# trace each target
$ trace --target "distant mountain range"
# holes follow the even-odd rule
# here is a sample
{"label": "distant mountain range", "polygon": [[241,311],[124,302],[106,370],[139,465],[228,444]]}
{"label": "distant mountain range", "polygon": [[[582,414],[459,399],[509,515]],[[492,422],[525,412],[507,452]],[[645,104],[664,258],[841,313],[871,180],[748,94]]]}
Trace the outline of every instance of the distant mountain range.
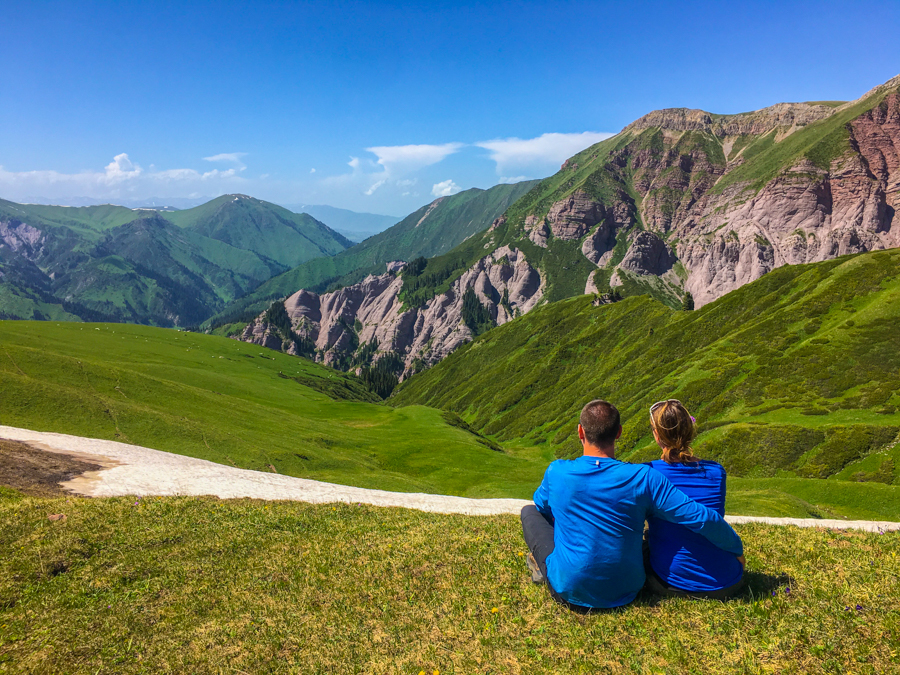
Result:
{"label": "distant mountain range", "polygon": [[30,205],[51,205],[75,207],[113,205],[123,206],[129,208],[150,208],[164,210],[177,210],[193,208],[212,200],[212,197],[190,198],[167,197],[169,198],[151,197],[143,199],[114,199],[112,205],[110,199],[99,199],[87,197],[49,198],[41,196],[30,196],[20,199],[24,203]]}
{"label": "distant mountain range", "polygon": [[357,212],[325,205],[286,204],[285,207],[295,212],[308,214],[357,243],[379,233],[402,220],[402,217]]}
{"label": "distant mountain range", "polygon": [[475,188],[447,197],[441,197],[419,209],[388,229],[332,257],[308,261],[287,272],[273,278],[210,319],[209,326],[248,318],[247,313],[261,312],[274,299],[289,296],[301,288],[317,292],[362,281],[368,275],[385,273],[387,262],[439,255],[447,252],[468,238],[485,230],[493,220],[535,185],[538,181],[528,181],[517,184],[504,184],[485,190]]}
{"label": "distant mountain range", "polygon": [[226,195],[191,209],[169,212],[112,206],[68,207],[18,204],[0,199],[0,314],[1,318],[71,319],[144,323],[166,326],[193,326],[272,276],[317,256],[330,256],[350,246],[352,242],[311,217],[243,195]]}
{"label": "distant mountain range", "polygon": [[[452,250],[404,269],[400,276],[382,269],[380,276],[363,279],[385,255],[369,260],[356,256],[374,248],[375,238],[336,257],[313,261],[267,282],[252,295],[259,300],[290,295],[284,306],[298,343],[282,334],[282,346],[314,342],[317,358],[336,364],[382,363],[402,378],[436,363],[476,335],[542,305],[587,293],[606,300],[648,294],[673,308],[700,307],[783,265],[826,260],[846,254],[900,246],[900,75],[852,102],[783,103],[750,113],[724,116],[686,108],[655,111],[566,161],[558,173],[532,185],[484,230],[475,232]],[[268,341],[265,316],[246,328],[245,339]]]}

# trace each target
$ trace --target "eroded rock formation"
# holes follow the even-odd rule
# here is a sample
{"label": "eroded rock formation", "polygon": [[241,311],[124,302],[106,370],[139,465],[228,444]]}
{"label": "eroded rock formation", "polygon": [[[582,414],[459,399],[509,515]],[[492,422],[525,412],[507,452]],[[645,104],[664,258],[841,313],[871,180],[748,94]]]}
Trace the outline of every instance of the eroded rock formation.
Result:
{"label": "eroded rock formation", "polygon": [[[360,348],[373,342],[378,346],[371,356],[373,360],[390,351],[402,357],[406,374],[416,365],[427,367],[439,361],[473,337],[472,330],[463,322],[462,308],[464,292],[471,288],[496,324],[500,325],[533,308],[543,298],[544,284],[540,274],[527,261],[521,251],[508,247],[501,247],[479,261],[460,276],[447,292],[432,298],[422,307],[404,309],[400,297],[404,278],[391,273],[367,277],[363,282],[321,295],[301,289],[285,300],[284,305],[295,333],[314,342],[317,360],[332,365]],[[296,345],[285,343],[264,321],[264,314],[245,328],[241,340],[296,354]]]}

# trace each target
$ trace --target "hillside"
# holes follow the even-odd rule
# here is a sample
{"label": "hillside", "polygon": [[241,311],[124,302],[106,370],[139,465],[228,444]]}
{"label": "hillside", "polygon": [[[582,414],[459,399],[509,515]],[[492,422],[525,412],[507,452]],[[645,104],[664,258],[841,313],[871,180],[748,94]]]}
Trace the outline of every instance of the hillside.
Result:
{"label": "hillside", "polygon": [[497,446],[468,430],[458,419],[418,405],[399,410],[386,406],[355,377],[307,361],[221,337],[135,325],[1,321],[0,330],[0,424],[126,442],[239,467],[364,487],[468,496],[528,496],[540,478],[544,461],[537,453],[513,454],[496,451]]}
{"label": "hillside", "polygon": [[572,431],[583,403],[594,397],[614,401],[623,414],[624,432],[618,446],[621,457],[637,462],[659,456],[650,434],[648,410],[653,401],[680,398],[697,418],[701,433],[695,445],[699,455],[720,461],[733,477],[785,479],[791,476],[900,484],[900,352],[897,348],[897,327],[900,323],[900,250],[889,250],[812,264],[781,267],[695,312],[676,311],[647,296],[597,306],[590,295],[548,305],[484,334],[431,369],[404,382],[391,399],[393,405],[425,404],[453,411],[478,430],[505,444],[513,442],[545,448],[562,458],[580,450]]}
{"label": "hillside", "polygon": [[176,225],[212,239],[218,240],[237,248],[254,252],[262,258],[275,261],[280,265],[292,267],[316,257],[334,255],[353,245],[349,240],[308,215],[294,213],[280,206],[244,195],[236,194],[222,196],[195,208],[167,213],[165,217]]}
{"label": "hillside", "polygon": [[196,325],[229,302],[285,269],[316,256],[331,255],[351,244],[346,239],[304,214],[293,214],[280,207],[243,196],[229,195],[187,211],[164,212],[107,205],[76,208],[38,205],[22,205],[0,200],[0,314],[4,319],[105,320],[173,326]]}
{"label": "hillside", "polygon": [[[702,306],[782,266],[830,259],[847,254],[900,246],[900,221],[896,217],[900,167],[900,76],[849,103],[823,102],[779,104],[749,113],[722,115],[687,109],[656,110],[626,127],[622,132],[568,159],[558,173],[540,182],[508,208],[486,231],[471,237],[452,250],[395,274],[371,268],[371,278],[341,277],[342,289],[323,294],[312,278],[293,279],[289,287],[305,289],[283,302],[294,336],[315,343],[298,349],[295,337],[275,333],[262,314],[264,301],[253,306],[257,313],[231,314],[229,331],[255,343],[293,350],[341,367],[367,366],[382,369],[386,378],[403,379],[434,364],[482,332],[540,306],[587,293],[610,299],[648,294],[671,308]],[[332,260],[310,263],[329,267]]]}
{"label": "hillside", "polygon": [[[35,499],[0,490],[0,668],[16,672],[117,673],[164,672],[218,673],[222,672],[509,673],[736,673],[897,672],[897,628],[899,591],[895,572],[900,536],[752,525],[736,526],[746,549],[748,590],[730,603],[644,597],[619,610],[583,616],[560,609],[542,587],[531,583],[523,559],[526,550],[517,518],[448,516],[344,504],[325,505],[195,498]],[[66,522],[47,522],[51,513],[65,513]]]}
{"label": "hillside", "polygon": [[442,197],[419,209],[388,229],[334,256],[312,260],[270,280],[211,319],[207,325],[228,323],[240,316],[257,313],[266,307],[271,300],[288,296],[301,289],[317,292],[358,282],[370,274],[381,274],[385,272],[385,263],[397,260],[407,261],[420,256],[429,257],[445,253],[468,238],[484,230],[513,203],[535,185],[537,181],[527,181],[522,183],[498,185],[487,190],[473,188],[449,197]]}
{"label": "hillside", "polygon": [[649,293],[672,307],[680,306],[686,291],[699,307],[785,264],[813,262],[847,254],[900,246],[900,221],[896,216],[900,171],[900,75],[851,103],[783,103],[750,113],[722,115],[681,108],[655,111],[628,125],[622,132],[568,159],[558,173],[546,179],[506,211],[494,227],[445,256],[431,261],[424,272],[441,281],[427,289],[423,298],[438,296],[489,251],[510,247],[521,252],[546,280],[546,301],[615,289],[625,296]]}

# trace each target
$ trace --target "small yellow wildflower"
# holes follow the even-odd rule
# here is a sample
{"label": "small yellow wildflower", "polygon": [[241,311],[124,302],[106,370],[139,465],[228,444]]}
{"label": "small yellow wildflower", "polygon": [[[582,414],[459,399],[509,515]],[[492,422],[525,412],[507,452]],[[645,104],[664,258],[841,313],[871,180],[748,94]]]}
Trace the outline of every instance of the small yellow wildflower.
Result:
{"label": "small yellow wildflower", "polygon": [[518,556],[520,557],[524,557],[524,552],[520,552],[522,551],[518,552]]}
{"label": "small yellow wildflower", "polygon": [[493,613],[498,613],[499,611],[500,610],[496,607],[493,607],[491,611]]}

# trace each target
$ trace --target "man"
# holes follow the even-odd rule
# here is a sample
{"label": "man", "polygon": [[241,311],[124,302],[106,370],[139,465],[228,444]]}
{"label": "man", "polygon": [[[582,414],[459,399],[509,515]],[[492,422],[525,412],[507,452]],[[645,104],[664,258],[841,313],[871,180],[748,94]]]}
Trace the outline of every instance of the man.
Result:
{"label": "man", "polygon": [[593,400],[581,412],[578,434],[583,447],[583,455],[575,460],[559,460],[550,464],[534,497],[535,506],[525,506],[521,513],[524,538],[530,550],[529,566],[546,579],[554,599],[579,608],[612,608],[631,602],[645,583],[642,550],[643,525],[646,518],[652,515],[684,526],[702,535],[718,547],[736,556],[743,563],[743,547],[739,536],[717,513],[689,499],[661,474],[644,465],[629,464],[615,460],[615,443],[622,431],[618,409],[606,401]]}

